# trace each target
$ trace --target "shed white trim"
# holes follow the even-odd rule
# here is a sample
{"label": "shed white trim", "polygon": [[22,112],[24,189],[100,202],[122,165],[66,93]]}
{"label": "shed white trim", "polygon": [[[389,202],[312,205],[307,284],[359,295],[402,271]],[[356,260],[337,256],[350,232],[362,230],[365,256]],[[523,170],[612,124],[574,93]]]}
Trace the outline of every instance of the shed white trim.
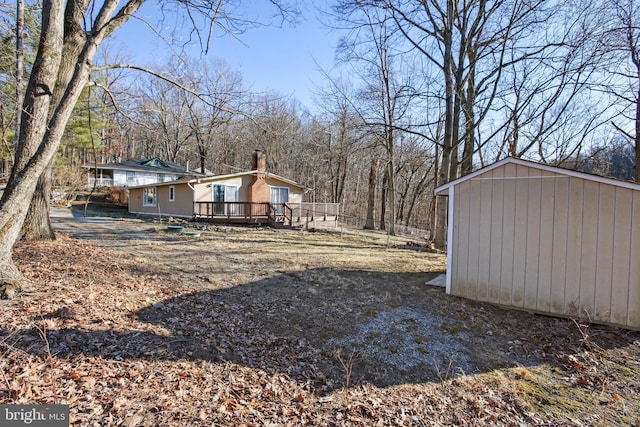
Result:
{"label": "shed white trim", "polygon": [[[562,174],[568,177],[575,177],[587,180],[636,190],[640,190],[640,185],[631,182],[618,180],[552,166],[537,163],[511,157],[508,157],[493,164],[473,172],[467,175],[440,186],[435,189],[435,195],[447,196],[449,189],[456,185],[465,181],[477,178],[480,175],[509,163],[533,168],[557,174]],[[529,177],[521,177],[514,176],[510,177],[501,177],[498,179],[532,179]],[[541,176],[540,178],[560,178],[556,176]],[[478,178],[481,179],[488,179],[486,178]]]}
{"label": "shed white trim", "polygon": [[508,158],[435,189],[437,194],[448,196],[447,263],[446,292],[453,295],[546,314],[584,318],[597,323],[606,323],[640,330],[640,236],[640,185],[515,159]]}
{"label": "shed white trim", "polygon": [[[454,199],[455,201],[454,192],[454,187],[450,187],[450,197],[448,198],[447,227],[447,251],[450,246],[453,240],[453,236],[454,210]],[[451,294],[451,276],[450,272],[452,267],[452,257],[447,255],[447,264],[446,285],[445,289],[447,294]]]}

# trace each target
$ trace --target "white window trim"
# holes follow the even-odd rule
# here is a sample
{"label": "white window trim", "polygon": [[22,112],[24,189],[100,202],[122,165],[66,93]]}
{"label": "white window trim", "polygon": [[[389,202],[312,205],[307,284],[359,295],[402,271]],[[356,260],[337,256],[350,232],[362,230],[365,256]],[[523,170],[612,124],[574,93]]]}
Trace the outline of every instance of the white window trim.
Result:
{"label": "white window trim", "polygon": [[175,191],[175,187],[176,186],[172,185],[170,186],[169,187],[169,202],[175,202],[175,198],[176,194]]}
{"label": "white window trim", "polygon": [[[271,189],[278,189],[278,190],[282,189],[286,189],[287,191],[287,202],[283,202],[286,203],[288,203],[290,198],[291,193],[291,189],[289,187],[285,186],[269,186],[270,188],[270,200],[271,198]],[[271,204],[271,199],[270,202]]]}
{"label": "white window trim", "polygon": [[[145,187],[143,190],[143,206],[148,206],[152,207],[157,206],[157,188],[155,187]],[[154,190],[153,191],[153,202],[151,203],[148,202],[147,191],[150,189]]]}

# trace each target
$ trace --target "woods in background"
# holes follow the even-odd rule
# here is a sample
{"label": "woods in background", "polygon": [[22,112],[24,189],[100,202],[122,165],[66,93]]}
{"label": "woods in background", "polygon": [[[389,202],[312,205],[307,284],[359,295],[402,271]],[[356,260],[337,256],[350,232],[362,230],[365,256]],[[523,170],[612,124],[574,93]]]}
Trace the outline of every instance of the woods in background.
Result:
{"label": "woods in background", "polygon": [[[342,35],[336,50],[337,66],[317,84],[316,105],[300,105],[297,100],[281,93],[254,93],[246,87],[240,72],[231,68],[222,58],[177,56],[167,63],[133,67],[122,63],[115,50],[103,44],[93,60],[94,65],[66,125],[55,160],[52,180],[55,187],[81,188],[86,182],[82,165],[156,157],[217,174],[249,169],[252,151],[259,148],[268,153],[268,169],[310,187],[308,201],[341,203],[346,217],[358,218],[360,227],[394,230],[395,223],[422,228],[442,247],[447,205],[433,196],[434,188],[509,155],[638,181],[640,118],[639,4],[633,0],[564,1],[478,0],[459,2],[452,0],[335,0],[322,19]],[[20,20],[12,9],[3,9],[0,75],[3,85],[0,113],[2,162],[0,172],[7,179],[15,156],[17,74],[15,58],[22,58],[27,76],[32,72],[42,23],[41,10],[29,5]],[[26,28],[21,55],[17,55],[14,33],[18,21]],[[281,14],[293,13],[284,2],[278,2]]]}

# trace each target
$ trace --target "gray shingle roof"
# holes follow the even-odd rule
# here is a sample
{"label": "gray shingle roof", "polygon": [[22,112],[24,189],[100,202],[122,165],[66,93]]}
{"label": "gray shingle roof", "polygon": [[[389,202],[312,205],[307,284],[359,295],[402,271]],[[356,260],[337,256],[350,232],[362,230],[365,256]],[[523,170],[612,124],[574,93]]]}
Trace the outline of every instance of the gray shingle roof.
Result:
{"label": "gray shingle roof", "polygon": [[[197,175],[203,175],[195,170],[188,170],[183,166],[156,158],[150,159],[143,159],[135,158],[120,162],[101,164],[97,164],[97,169],[110,170],[117,170],[138,171],[158,173],[171,173]],[[86,164],[85,168],[93,169],[94,165]]]}

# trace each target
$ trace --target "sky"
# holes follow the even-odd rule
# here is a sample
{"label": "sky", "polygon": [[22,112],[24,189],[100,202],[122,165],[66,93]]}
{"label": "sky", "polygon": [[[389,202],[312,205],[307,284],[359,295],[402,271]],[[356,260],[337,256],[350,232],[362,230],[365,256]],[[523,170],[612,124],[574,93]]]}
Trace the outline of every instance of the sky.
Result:
{"label": "sky", "polygon": [[[281,95],[298,98],[303,107],[314,110],[314,94],[317,90],[316,86],[326,85],[319,67],[329,72],[334,65],[335,49],[338,37],[335,33],[323,27],[318,18],[316,9],[311,2],[303,1],[300,22],[293,27],[286,22],[279,28],[275,26],[263,26],[251,29],[235,38],[228,35],[213,38],[207,58],[224,58],[233,70],[238,71],[243,75],[244,84],[254,92],[274,91]],[[171,50],[146,25],[135,19],[131,19],[116,32],[109,45],[119,50],[122,55],[127,55],[129,62],[137,65],[146,66],[156,62],[160,63],[171,57]],[[267,0],[254,0],[251,12],[267,21],[276,10],[268,5]],[[138,13],[154,25],[158,20],[157,6],[151,2],[147,2]],[[199,57],[201,52],[199,46],[194,46],[188,53],[195,57]]]}

